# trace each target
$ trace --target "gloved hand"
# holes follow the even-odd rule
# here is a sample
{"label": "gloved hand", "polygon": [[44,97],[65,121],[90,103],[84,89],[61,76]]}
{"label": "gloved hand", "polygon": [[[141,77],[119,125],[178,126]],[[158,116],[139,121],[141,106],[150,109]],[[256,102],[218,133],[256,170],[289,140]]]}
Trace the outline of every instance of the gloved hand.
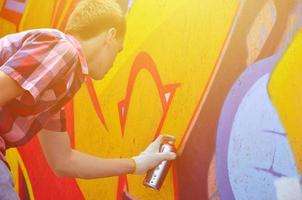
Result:
{"label": "gloved hand", "polygon": [[176,158],[176,153],[172,152],[159,152],[160,147],[163,142],[166,141],[170,141],[174,143],[175,142],[175,138],[173,136],[169,135],[161,135],[153,142],[141,153],[139,155],[132,158],[135,161],[136,167],[134,174],[142,174],[146,173],[149,169],[151,169],[155,167],[160,163],[165,160],[172,160]]}

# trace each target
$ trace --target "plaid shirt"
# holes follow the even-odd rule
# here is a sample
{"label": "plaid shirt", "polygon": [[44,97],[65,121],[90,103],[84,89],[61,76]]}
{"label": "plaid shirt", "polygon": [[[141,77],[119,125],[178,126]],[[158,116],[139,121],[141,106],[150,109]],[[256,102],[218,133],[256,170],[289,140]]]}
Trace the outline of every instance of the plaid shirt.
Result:
{"label": "plaid shirt", "polygon": [[78,41],[70,35],[66,34],[54,29],[37,29],[8,35],[0,39],[0,70],[16,81],[26,91],[22,95],[10,101],[0,108],[0,158],[5,161],[5,150],[10,147],[15,147],[25,143],[33,137],[38,132],[43,129],[62,132],[66,130],[65,123],[65,116],[63,107],[73,96],[78,90],[84,81],[88,71],[87,65]]}

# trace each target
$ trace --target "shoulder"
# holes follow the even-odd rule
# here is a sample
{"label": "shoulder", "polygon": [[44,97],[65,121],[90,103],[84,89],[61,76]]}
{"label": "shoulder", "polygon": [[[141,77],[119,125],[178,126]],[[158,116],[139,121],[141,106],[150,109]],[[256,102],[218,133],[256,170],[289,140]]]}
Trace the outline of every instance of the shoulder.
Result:
{"label": "shoulder", "polygon": [[23,42],[29,39],[35,38],[37,36],[51,36],[54,38],[60,39],[64,39],[66,38],[66,34],[60,31],[61,30],[46,28],[42,28],[44,29],[32,29],[14,33],[8,34],[2,37],[1,40],[8,40],[12,42],[17,41],[23,41]]}
{"label": "shoulder", "polygon": [[40,47],[36,50],[45,48],[42,52],[43,54],[44,50],[46,49],[50,51],[56,52],[59,54],[63,55],[68,54],[73,56],[77,54],[77,50],[72,43],[68,37],[65,33],[59,30],[55,29],[49,29],[35,29],[27,31],[26,30],[23,34],[27,35],[24,40],[23,43],[24,46],[38,47]]}
{"label": "shoulder", "polygon": [[32,35],[46,36],[55,38],[63,40],[66,40],[67,38],[66,34],[63,32],[57,29],[45,28],[41,29],[34,29],[29,31],[28,33]]}
{"label": "shoulder", "polygon": [[56,44],[63,44],[63,46],[66,46],[72,49],[73,46],[72,46],[70,41],[65,33],[59,30],[55,29],[48,28],[45,28],[41,29],[33,29],[19,32],[6,35],[4,37],[0,38],[0,47],[3,48],[7,47],[14,48],[20,48],[25,45],[37,44],[41,44],[46,43],[55,45]]}
{"label": "shoulder", "polygon": [[60,42],[60,43],[64,42],[68,42],[68,40],[67,35],[59,30],[55,29],[50,29],[43,28],[45,29],[34,29],[27,31],[26,31],[22,34],[24,34],[27,36],[28,40],[35,40],[43,42],[43,41],[48,42],[46,41]]}

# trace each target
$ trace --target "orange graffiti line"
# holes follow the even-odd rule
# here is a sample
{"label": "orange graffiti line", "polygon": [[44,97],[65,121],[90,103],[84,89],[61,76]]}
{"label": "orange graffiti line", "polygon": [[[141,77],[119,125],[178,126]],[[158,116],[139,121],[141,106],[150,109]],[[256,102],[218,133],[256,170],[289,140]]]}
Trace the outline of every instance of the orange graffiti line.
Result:
{"label": "orange graffiti line", "polygon": [[129,193],[129,187],[128,182],[126,174],[125,176],[119,176],[118,180],[118,184],[116,200],[138,200],[138,198],[133,195]]}
{"label": "orange graffiti line", "polygon": [[[153,140],[158,136],[160,132],[168,111],[177,87],[181,85],[179,83],[167,85],[163,85],[159,74],[157,70],[156,65],[151,57],[145,52],[140,52],[136,57],[131,70],[127,88],[126,97],[121,101],[118,104],[122,134],[124,137],[124,132],[127,116],[129,105],[136,78],[141,70],[145,69],[150,72],[156,84],[158,90],[162,105],[164,111],[162,116],[157,130],[155,134]],[[128,191],[128,184],[126,187],[127,181],[127,176],[119,179],[117,194],[117,199],[119,200],[123,194],[121,190],[124,185]],[[177,188],[177,184],[172,185]],[[178,191],[175,192],[178,193]]]}
{"label": "orange graffiti line", "polygon": [[178,175],[176,165],[175,167],[175,163],[172,163],[172,167],[171,165],[172,171],[173,184],[174,192],[174,198],[172,199],[177,200],[179,200],[179,186],[178,181],[179,179],[177,175]]}
{"label": "orange graffiti line", "polygon": [[55,0],[55,7],[53,12],[53,16],[51,22],[51,26],[53,27],[57,27],[59,20],[63,12],[64,8],[64,7],[66,0],[60,0],[62,1]]}
{"label": "orange graffiti line", "polygon": [[229,43],[231,39],[235,29],[238,19],[243,8],[244,3],[240,3],[240,4],[237,8],[235,13],[237,13],[232,22],[231,26],[223,43],[215,63],[213,69],[210,74],[207,82],[203,91],[201,91],[201,95],[197,105],[186,128],[178,146],[177,145],[178,152],[181,156],[183,150],[190,135],[192,129],[199,115],[206,100],[208,94],[215,79],[219,69],[221,68],[221,63],[223,59]]}
{"label": "orange graffiti line", "polygon": [[127,176],[119,176],[118,179],[118,183],[117,194],[116,199],[119,200],[123,200],[123,193],[124,191],[128,191],[128,183]]}
{"label": "orange graffiti line", "polygon": [[64,30],[65,27],[67,22],[68,17],[74,9],[78,1],[79,0],[73,0],[71,3],[71,4],[66,14],[66,15],[58,28],[61,30]]}
{"label": "orange graffiti line", "polygon": [[165,120],[170,106],[172,102],[172,98],[173,99],[177,86],[178,87],[182,84],[175,84],[173,85],[168,85],[164,87],[165,93],[166,94],[164,95],[169,94],[168,101],[166,104],[165,108],[164,106],[164,111],[158,127],[156,132],[153,138],[153,140],[158,137],[161,131],[163,124]]}
{"label": "orange graffiti line", "polygon": [[89,93],[90,98],[92,102],[98,117],[100,120],[102,124],[108,132],[108,130],[107,125],[105,121],[104,114],[103,116],[99,101],[97,97],[93,83],[91,79],[89,78],[87,78],[86,83],[87,88]]}
{"label": "orange graffiti line", "polygon": [[55,27],[63,31],[64,29],[69,15],[74,8],[78,0],[73,0],[69,6],[69,7],[66,14],[65,14],[64,10],[67,4],[67,0],[62,0],[60,1],[56,0],[56,4],[54,9],[53,16],[51,22],[51,26],[54,27]]}
{"label": "orange graffiti line", "polygon": [[136,57],[131,70],[128,84],[127,88],[126,97],[118,103],[119,112],[121,129],[122,131],[122,135],[124,136],[125,127],[129,105],[136,78],[141,70],[145,69],[150,72],[156,84],[158,90],[162,105],[164,111],[154,138],[156,138],[159,134],[166,116],[173,97],[177,87],[181,85],[179,83],[167,85],[163,85],[159,74],[157,70],[156,65],[151,57],[145,52],[140,52]]}
{"label": "orange graffiti line", "polygon": [[18,187],[20,200],[25,200],[30,199],[27,185],[21,168],[19,164],[18,165]]}

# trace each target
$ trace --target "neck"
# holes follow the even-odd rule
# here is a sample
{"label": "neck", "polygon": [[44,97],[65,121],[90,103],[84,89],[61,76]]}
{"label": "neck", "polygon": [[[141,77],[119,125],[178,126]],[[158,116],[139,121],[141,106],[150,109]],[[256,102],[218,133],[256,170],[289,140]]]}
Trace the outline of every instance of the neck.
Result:
{"label": "neck", "polygon": [[99,52],[103,45],[104,38],[103,34],[100,34],[100,35],[87,39],[83,39],[75,34],[74,36],[79,42],[82,49],[84,53],[84,55],[87,61],[87,63],[89,63],[93,61],[96,54]]}

